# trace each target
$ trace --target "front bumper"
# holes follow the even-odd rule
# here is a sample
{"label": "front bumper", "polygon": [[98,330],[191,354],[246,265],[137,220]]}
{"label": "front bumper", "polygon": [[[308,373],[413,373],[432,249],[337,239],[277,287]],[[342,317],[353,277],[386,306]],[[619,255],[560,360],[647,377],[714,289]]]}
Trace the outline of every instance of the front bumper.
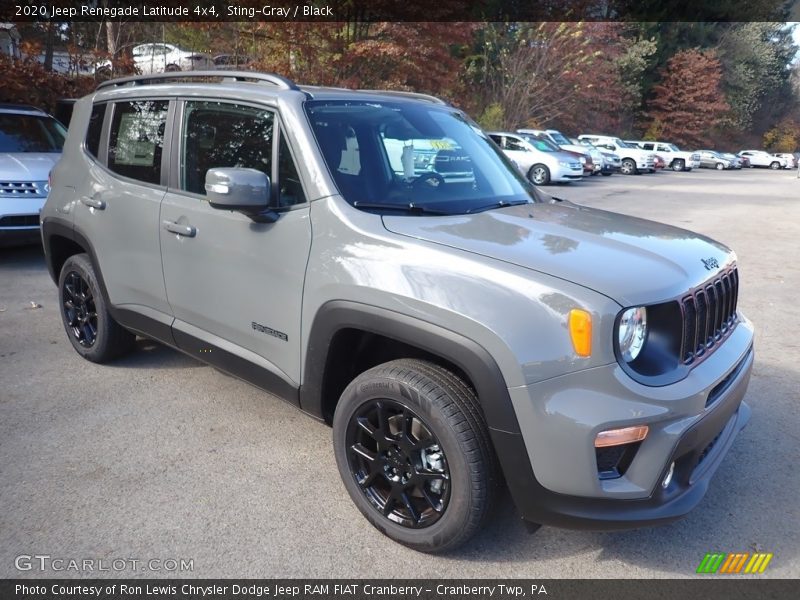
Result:
{"label": "front bumper", "polygon": [[584,173],[582,168],[575,169],[559,166],[551,171],[551,180],[554,182],[562,182],[579,180],[583,178]]}
{"label": "front bumper", "polygon": [[32,243],[41,243],[39,219],[41,210],[46,198],[42,197],[29,197],[25,198],[2,196],[0,202],[0,246],[18,245]]}
{"label": "front bumper", "polygon": [[655,160],[638,160],[637,163],[637,169],[645,171],[650,171],[655,169]]}
{"label": "front bumper", "polygon": [[[654,389],[624,381],[625,376],[618,367],[608,365],[509,390],[523,434],[492,431],[493,440],[503,461],[503,470],[520,513],[527,521],[564,527],[605,530],[636,527],[668,522],[684,516],[702,500],[712,477],[751,414],[743,400],[753,363],[752,332],[749,322],[743,319],[725,345],[692,371],[684,381]],[[647,423],[651,430],[623,477],[600,479],[592,443],[599,430]],[[673,461],[675,466],[672,482],[664,489],[661,484]]]}

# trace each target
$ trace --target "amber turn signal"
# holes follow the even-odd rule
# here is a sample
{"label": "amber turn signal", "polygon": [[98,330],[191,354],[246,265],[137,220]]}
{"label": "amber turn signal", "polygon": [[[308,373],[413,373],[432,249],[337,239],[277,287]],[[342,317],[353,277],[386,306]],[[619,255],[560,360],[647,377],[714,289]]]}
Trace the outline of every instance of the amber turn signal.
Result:
{"label": "amber turn signal", "polygon": [[591,314],[587,311],[580,309],[572,309],[569,314],[568,322],[571,339],[575,352],[578,356],[587,357],[591,355],[592,327],[592,321]]}
{"label": "amber turn signal", "polygon": [[649,427],[645,425],[608,430],[598,433],[595,440],[594,445],[597,448],[607,447],[621,445],[630,443],[639,442],[645,439],[649,431]]}

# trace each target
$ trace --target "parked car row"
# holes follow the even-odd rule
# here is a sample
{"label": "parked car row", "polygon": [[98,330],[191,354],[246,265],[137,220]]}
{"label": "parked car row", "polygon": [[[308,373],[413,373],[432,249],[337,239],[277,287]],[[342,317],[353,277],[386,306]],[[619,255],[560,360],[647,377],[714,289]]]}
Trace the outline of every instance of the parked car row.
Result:
{"label": "parked car row", "polygon": [[798,167],[798,156],[790,154],[772,154],[758,150],[744,150],[737,154],[708,150],[686,151],[669,142],[645,140],[623,140],[618,137],[598,134],[582,134],[572,139],[555,129],[519,129],[514,132],[489,132],[490,137],[503,149],[505,153],[532,182],[538,185],[576,181],[587,175],[603,174],[607,176],[617,172],[628,175],[655,172],[662,169],[677,171],[689,171],[700,168],[713,168],[719,170],[737,169],[753,167],[765,167],[773,169],[792,169]]}
{"label": "parked car row", "polygon": [[[251,56],[239,53],[211,55],[206,53],[186,50],[172,44],[164,43],[146,43],[122,48],[117,55],[129,52],[136,72],[140,74],[148,74],[166,72],[206,70],[240,70],[252,68],[253,60]],[[111,60],[105,60],[95,65],[94,73],[100,79],[106,79],[111,77],[114,68]]]}

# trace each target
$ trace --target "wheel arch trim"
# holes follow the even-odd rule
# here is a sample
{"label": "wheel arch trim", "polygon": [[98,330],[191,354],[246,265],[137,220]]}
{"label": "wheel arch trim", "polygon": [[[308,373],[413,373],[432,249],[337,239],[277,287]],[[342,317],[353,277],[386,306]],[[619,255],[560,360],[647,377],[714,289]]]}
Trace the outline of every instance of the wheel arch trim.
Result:
{"label": "wheel arch trim", "polygon": [[345,329],[354,329],[383,336],[420,349],[453,363],[465,373],[475,387],[487,424],[490,428],[511,433],[520,433],[519,426],[502,372],[487,350],[471,339],[438,325],[386,309],[350,301],[334,300],[323,304],[316,313],[307,338],[303,379],[300,391],[300,402],[304,411],[321,417],[323,413],[323,388],[330,344],[338,332]]}

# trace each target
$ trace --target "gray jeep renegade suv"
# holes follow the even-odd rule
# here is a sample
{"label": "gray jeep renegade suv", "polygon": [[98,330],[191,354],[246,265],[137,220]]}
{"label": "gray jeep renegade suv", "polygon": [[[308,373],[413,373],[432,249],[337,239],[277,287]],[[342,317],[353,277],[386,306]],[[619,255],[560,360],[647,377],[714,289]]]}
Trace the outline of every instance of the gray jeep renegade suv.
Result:
{"label": "gray jeep renegade suv", "polygon": [[89,361],[106,362],[132,349],[135,335],[155,339],[274,393],[333,426],[333,449],[345,488],[366,518],[385,535],[421,551],[443,551],[466,541],[480,526],[501,481],[507,486],[523,519],[529,523],[604,530],[670,522],[696,507],[750,412],[743,399],[753,363],[753,328],[737,308],[739,277],[733,252],[722,245],[691,232],[554,199],[535,190],[466,114],[432,97],[415,94],[302,87],[273,74],[218,72],[133,77],[103,83],[96,93],[77,102],[62,159],[52,173],[52,190],[42,214],[42,232],[49,270],[58,287],[64,327],[75,350]]}

